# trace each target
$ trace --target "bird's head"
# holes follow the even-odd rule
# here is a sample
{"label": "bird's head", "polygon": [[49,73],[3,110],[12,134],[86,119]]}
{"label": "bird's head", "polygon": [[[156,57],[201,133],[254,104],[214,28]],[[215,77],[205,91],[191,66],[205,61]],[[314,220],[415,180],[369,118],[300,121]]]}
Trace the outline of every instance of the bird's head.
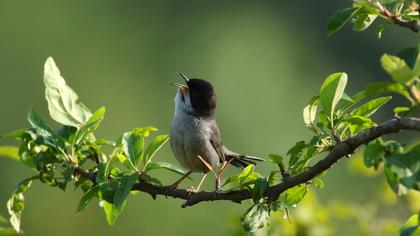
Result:
{"label": "bird's head", "polygon": [[213,87],[210,82],[206,81],[206,80],[194,78],[190,79],[184,75],[185,74],[180,73],[181,77],[186,81],[186,85],[173,82],[170,83],[178,88],[178,92],[175,98],[175,103],[176,109],[182,109],[187,112],[191,113],[198,116],[213,116],[216,106],[216,95]]}

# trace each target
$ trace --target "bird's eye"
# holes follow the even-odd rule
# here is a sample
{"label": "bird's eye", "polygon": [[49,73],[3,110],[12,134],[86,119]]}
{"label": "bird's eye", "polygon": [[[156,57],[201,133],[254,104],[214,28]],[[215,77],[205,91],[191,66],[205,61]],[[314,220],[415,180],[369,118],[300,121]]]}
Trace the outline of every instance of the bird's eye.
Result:
{"label": "bird's eye", "polygon": [[191,91],[193,92],[191,93],[193,97],[198,97],[199,96],[199,92],[195,91]]}

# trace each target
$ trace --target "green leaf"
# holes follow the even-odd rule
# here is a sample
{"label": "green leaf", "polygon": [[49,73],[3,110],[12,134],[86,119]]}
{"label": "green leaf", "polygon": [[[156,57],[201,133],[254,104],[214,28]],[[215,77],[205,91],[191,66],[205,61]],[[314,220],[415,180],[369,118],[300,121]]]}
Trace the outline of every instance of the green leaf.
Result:
{"label": "green leaf", "polygon": [[[389,143],[387,149],[387,151],[391,153],[390,157],[385,158],[385,172],[388,182],[392,188],[396,193],[400,195],[405,193],[407,188],[410,189],[420,190],[420,143],[414,146],[409,148],[404,152],[398,151],[398,145],[395,145],[395,143]],[[397,149],[397,151],[393,151],[393,149]]]}
{"label": "green leaf", "polygon": [[94,197],[98,196],[99,189],[99,185],[96,185],[85,192],[80,201],[78,205],[76,213],[79,214],[88,206],[93,199]]}
{"label": "green leaf", "polygon": [[373,83],[368,85],[365,89],[366,97],[373,97],[379,95],[390,93],[396,93],[401,95],[408,99],[409,101],[413,103],[414,102],[410,95],[410,94],[407,90],[402,84],[393,82],[380,82],[378,83]]}
{"label": "green leaf", "polygon": [[136,181],[138,176],[138,173],[136,172],[129,175],[126,175],[122,177],[121,182],[114,196],[113,202],[115,206],[115,207],[120,208],[125,201],[132,188]]}
{"label": "green leaf", "polygon": [[346,8],[338,11],[336,12],[329,18],[327,28],[327,36],[331,36],[332,34],[336,32],[344,26],[359,10],[361,8],[351,7],[350,8]]}
{"label": "green leaf", "polygon": [[341,98],[344,92],[345,86],[346,88],[347,78],[347,74],[345,73],[335,73],[327,77],[322,86],[320,92],[320,104],[321,106],[327,114],[331,117],[334,112],[335,108],[335,107]]}
{"label": "green leaf", "polygon": [[269,216],[269,211],[270,211],[267,205],[262,203],[260,203],[250,207],[240,221],[242,221],[242,225],[245,231],[250,232],[254,232],[258,229],[263,227],[268,224]]}
{"label": "green leaf", "polygon": [[20,223],[21,225],[21,218],[24,207],[25,199],[23,194],[30,186],[32,182],[32,180],[38,178],[38,176],[34,176],[23,180],[17,185],[16,189],[10,199],[8,200],[7,205],[8,211],[10,215],[10,222],[13,227],[16,231],[17,232],[21,232]]}
{"label": "green leaf", "polygon": [[254,188],[252,190],[252,195],[254,203],[257,203],[263,196],[265,192],[268,188],[269,187],[269,183],[265,178],[261,177],[256,180],[254,184]]}
{"label": "green leaf", "polygon": [[86,106],[81,103],[77,101],[78,97],[76,93],[67,85],[52,57],[49,57],[46,62],[44,66],[44,82],[46,89],[45,93],[48,104],[49,111],[52,118],[56,121],[62,124],[75,127],[79,127],[85,123],[89,118],[92,114]]}
{"label": "green leaf", "polygon": [[390,74],[394,81],[404,84],[408,83],[415,78],[415,76],[404,60],[400,59],[399,57],[386,54],[384,54],[381,58],[381,62],[382,66],[386,72],[387,71]]}
{"label": "green leaf", "polygon": [[303,115],[304,121],[306,125],[312,125],[315,119],[317,111],[317,107],[319,102],[319,96],[316,96],[312,98],[311,99],[307,106],[305,107],[303,111]]}
{"label": "green leaf", "polygon": [[241,173],[238,177],[239,179],[239,183],[242,185],[244,183],[248,176],[249,176],[254,172],[255,166],[256,165],[251,164],[249,165],[243,169]]}
{"label": "green leaf", "polygon": [[281,155],[273,154],[269,154],[269,161],[273,163],[278,165],[282,164],[283,158]]}
{"label": "green leaf", "polygon": [[138,168],[138,166],[143,158],[144,139],[143,135],[136,132],[134,132],[130,131],[123,134],[122,141],[123,149],[125,154],[134,167]]}
{"label": "green leaf", "polygon": [[289,168],[296,164],[300,158],[304,149],[308,147],[308,144],[305,143],[305,141],[299,141],[301,142],[297,142],[293,147],[288,150],[287,155],[290,155],[289,164]]}
{"label": "green leaf", "polygon": [[320,188],[324,188],[325,184],[324,183],[321,179],[317,178],[313,179],[312,180],[312,184],[316,187],[322,189]]}
{"label": "green leaf", "polygon": [[20,160],[19,155],[19,149],[17,147],[13,146],[0,146],[0,156],[7,157],[14,160],[18,161]]}
{"label": "green leaf", "polygon": [[406,222],[403,225],[400,230],[400,236],[416,236],[420,235],[420,213],[416,214],[415,214],[408,218]]}
{"label": "green leaf", "polygon": [[133,132],[141,135],[146,138],[153,132],[157,131],[158,129],[154,127],[143,127],[141,128],[137,128],[133,129]]}
{"label": "green leaf", "polygon": [[157,169],[166,169],[173,172],[181,175],[185,175],[188,171],[185,170],[173,164],[165,162],[151,162],[146,166],[145,171],[146,172]]}
{"label": "green leaf", "polygon": [[386,97],[382,97],[374,99],[354,109],[351,113],[355,115],[360,116],[368,117],[375,113],[377,110],[392,98],[393,97],[390,96]]}
{"label": "green leaf", "polygon": [[301,184],[289,189],[280,195],[280,198],[279,198],[281,202],[290,207],[291,207],[298,203],[303,199],[307,192],[307,185],[305,184]]}
{"label": "green leaf", "polygon": [[153,157],[160,148],[169,140],[169,136],[167,135],[159,135],[158,137],[157,135],[147,147],[144,153],[145,158],[146,162],[147,163],[152,160]]}
{"label": "green leaf", "polygon": [[410,108],[408,107],[395,107],[393,111],[397,117],[398,115],[399,117],[399,113],[410,111]]}
{"label": "green leaf", "polygon": [[13,235],[17,234],[16,230],[12,228],[8,228],[0,227],[0,235]]}
{"label": "green leaf", "polygon": [[371,14],[367,12],[362,12],[364,13],[357,14],[354,16],[355,20],[353,24],[353,30],[358,31],[362,31],[369,27],[375,20],[376,19],[378,15],[374,14]]}
{"label": "green leaf", "polygon": [[0,136],[0,138],[12,138],[21,139],[22,135],[28,130],[26,129],[16,129],[18,130],[14,130],[9,132],[5,134]]}
{"label": "green leaf", "polygon": [[76,139],[76,144],[80,143],[88,134],[94,132],[104,118],[105,112],[105,107],[102,107],[96,111],[88,120],[85,124],[82,125],[78,131],[77,130],[75,141]]}
{"label": "green leaf", "polygon": [[103,206],[106,217],[107,223],[110,225],[114,225],[118,217],[123,210],[125,206],[126,202],[124,201],[120,208],[116,207],[115,205],[110,203],[106,201],[103,201]]}
{"label": "green leaf", "polygon": [[377,140],[370,142],[366,147],[363,154],[364,158],[364,164],[368,167],[374,167],[375,169],[376,170],[381,162],[384,160],[385,150],[385,148],[382,142],[378,139]]}
{"label": "green leaf", "polygon": [[404,60],[409,67],[413,70],[415,69],[416,63],[418,61],[419,61],[420,54],[419,53],[419,49],[418,47],[414,47],[412,48],[407,48],[398,53],[398,57]]}

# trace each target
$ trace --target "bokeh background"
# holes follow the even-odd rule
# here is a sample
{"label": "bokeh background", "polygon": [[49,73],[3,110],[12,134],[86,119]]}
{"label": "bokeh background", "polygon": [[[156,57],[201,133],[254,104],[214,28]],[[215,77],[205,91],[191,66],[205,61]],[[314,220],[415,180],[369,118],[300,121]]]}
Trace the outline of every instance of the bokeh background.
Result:
{"label": "bokeh background", "polygon": [[[379,58],[384,53],[396,53],[401,49],[418,44],[419,37],[405,29],[390,27],[384,30],[383,39],[377,40],[374,28],[361,33],[353,33],[349,26],[329,39],[325,35],[327,19],[336,10],[348,6],[350,1],[72,1],[0,1],[0,133],[28,126],[25,113],[32,105],[46,120],[55,123],[49,119],[42,80],[43,64],[48,56],[53,56],[68,84],[79,94],[80,100],[94,111],[101,106],[107,107],[106,117],[97,133],[99,137],[114,139],[131,128],[151,125],[159,128],[161,133],[168,133],[173,112],[173,98],[176,91],[167,81],[179,81],[177,72],[210,80],[216,88],[219,100],[217,118],[225,143],[233,150],[262,157],[270,153],[284,153],[296,142],[309,137],[301,117],[303,107],[313,94],[317,93],[324,78],[333,72],[344,71],[350,75],[347,93],[353,94],[370,82],[391,79],[380,69]],[[124,213],[113,227],[107,225],[102,210],[95,202],[78,217],[74,213],[82,193],[70,189],[66,192],[35,182],[27,194],[22,226],[27,235],[215,235],[241,235],[240,216],[249,204],[236,205],[229,202],[205,203],[186,209],[180,209],[181,200],[159,198],[156,202],[142,193],[130,198]],[[324,178],[325,188],[320,191],[314,190],[307,205],[291,211],[293,227],[278,216],[272,226],[281,225],[285,228],[304,227],[304,235],[322,235],[326,232],[343,235],[355,235],[366,230],[366,235],[374,235],[390,225],[396,225],[390,232],[408,217],[419,201],[418,195],[396,201],[386,188],[383,177],[361,171],[357,168],[361,161],[359,157],[339,162]],[[25,166],[8,159],[0,159],[0,214],[7,215],[6,202],[17,182],[32,174]],[[343,209],[354,205],[357,213],[375,219],[387,219],[381,224],[362,220]],[[176,163],[167,144],[156,159]],[[164,183],[170,183],[179,177],[165,172],[155,172]],[[267,173],[272,167],[268,163],[258,166],[258,172]],[[327,206],[335,209],[340,217],[326,216]],[[378,121],[391,117],[393,113],[384,111],[377,117]],[[213,189],[213,181],[209,177],[204,188]],[[12,140],[0,140],[0,144],[17,144]],[[395,98],[393,105],[403,103],[403,99]],[[183,188],[196,183],[185,181]],[[227,175],[239,172],[231,168]],[[317,209],[316,213],[308,211],[311,207]],[[320,227],[327,224],[327,230]]]}

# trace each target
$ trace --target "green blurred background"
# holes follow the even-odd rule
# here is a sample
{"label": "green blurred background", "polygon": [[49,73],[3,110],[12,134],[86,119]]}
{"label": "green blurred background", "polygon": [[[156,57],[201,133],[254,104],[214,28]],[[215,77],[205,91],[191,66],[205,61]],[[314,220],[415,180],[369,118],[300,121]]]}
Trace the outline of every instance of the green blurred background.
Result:
{"label": "green blurred background", "polygon": [[[115,140],[122,133],[132,128],[151,125],[159,128],[161,133],[168,133],[173,112],[173,100],[176,90],[167,83],[171,80],[179,80],[177,72],[210,80],[216,88],[219,102],[216,115],[225,143],[233,150],[262,157],[270,153],[284,154],[295,142],[309,137],[301,117],[302,109],[311,96],[317,93],[324,78],[331,73],[343,70],[349,74],[348,94],[353,94],[370,82],[390,79],[380,68],[379,57],[386,52],[395,54],[401,49],[414,45],[419,41],[418,36],[405,29],[390,27],[386,29],[381,40],[377,40],[373,28],[362,33],[354,33],[347,27],[329,39],[325,34],[327,18],[336,10],[348,6],[350,1],[94,1],[5,1],[0,1],[0,108],[0,133],[28,126],[25,116],[28,109],[33,106],[49,121],[42,80],[43,64],[48,56],[53,56],[68,84],[79,94],[80,100],[94,111],[102,105],[108,109],[97,136]],[[77,217],[75,211],[82,192],[70,189],[66,192],[37,183],[28,192],[26,206],[23,216],[23,228],[27,235],[197,235],[230,235],[240,232],[240,216],[249,204],[238,205],[228,202],[204,203],[182,210],[180,200],[158,198],[157,202],[142,193],[130,198],[124,213],[113,227],[107,226],[102,209],[95,203]],[[317,193],[318,201],[324,204],[338,200],[362,205],[376,194],[371,190],[383,183],[383,176],[369,178],[347,166],[353,161],[339,162],[324,178],[326,187]],[[17,182],[32,174],[25,166],[8,159],[0,159],[0,214],[6,215],[6,202]],[[409,216],[410,209],[386,206],[391,210],[378,213],[385,216],[394,216],[399,223]],[[357,221],[336,222],[344,227],[336,230],[342,235],[354,235]],[[156,159],[176,163],[167,144]],[[179,177],[165,172],[155,172],[168,185]],[[258,172],[267,173],[273,167],[266,163],[258,166]],[[209,177],[204,188],[213,189],[213,181]],[[382,112],[381,120],[391,117],[392,112]],[[17,144],[12,140],[0,140],[0,144]],[[183,187],[194,184],[198,178],[196,174],[194,182],[185,182]],[[231,168],[226,175],[239,172]],[[396,98],[393,105],[401,103],[402,99]]]}

